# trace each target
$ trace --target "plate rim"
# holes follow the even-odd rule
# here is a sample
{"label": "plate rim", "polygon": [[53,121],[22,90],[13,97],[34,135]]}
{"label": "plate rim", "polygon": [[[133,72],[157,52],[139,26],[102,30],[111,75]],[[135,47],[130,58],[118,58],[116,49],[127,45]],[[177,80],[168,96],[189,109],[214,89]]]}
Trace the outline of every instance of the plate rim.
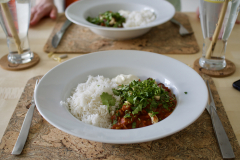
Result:
{"label": "plate rim", "polygon": [[[44,115],[38,105],[38,99],[37,95],[38,87],[35,93],[34,92],[34,97],[36,101],[36,106],[39,112],[43,117],[48,122],[55,127],[71,135],[81,138],[98,142],[108,143],[117,144],[121,144],[138,143],[150,141],[163,138],[176,133],[184,129],[196,121],[201,115],[205,109],[206,104],[195,118],[190,122],[188,123],[183,127],[178,129],[173,132],[169,132],[169,134],[166,134],[162,136],[157,136],[149,138],[145,138],[141,140],[136,140],[128,141],[130,140],[124,141],[125,140],[121,141],[117,140],[116,141],[110,140],[104,140],[104,141],[94,138],[90,138],[85,136],[81,136],[72,132],[69,131],[55,124],[49,118]],[[170,59],[182,63],[180,64],[185,64],[173,58],[163,55],[155,53],[143,51],[133,50],[110,50],[108,51],[104,51],[94,52],[87,54],[81,55],[68,60],[54,67],[45,74],[42,78],[39,83],[41,83],[42,79],[49,74],[58,67],[63,64],[68,63],[75,59],[76,61],[76,59],[90,55],[99,54],[100,52],[104,53],[105,52],[116,52],[114,51],[120,52],[118,51],[122,52],[126,51],[127,52],[144,52],[149,54],[153,54],[165,57]],[[142,128],[138,128],[137,130],[144,130],[148,127],[144,127]],[[132,132],[136,129],[132,129],[127,131]],[[196,72],[195,72],[199,77],[200,78],[202,77]],[[111,132],[115,132],[115,130],[111,130]],[[123,130],[119,132],[127,132]],[[101,128],[99,129],[104,129],[105,131],[105,128]],[[206,92],[207,94],[207,90],[205,87]],[[207,99],[205,103],[207,104]],[[147,126],[149,127],[153,126],[152,124],[151,126]],[[92,126],[90,127],[94,127],[96,126]],[[110,130],[108,129],[107,129],[108,131]]]}
{"label": "plate rim", "polygon": [[[137,27],[121,28],[104,27],[92,24],[89,21],[89,25],[87,24],[80,23],[71,18],[71,16],[69,16],[70,9],[75,5],[79,3],[85,3],[83,2],[87,0],[80,0],[82,1],[78,1],[74,2],[68,6],[65,12],[65,17],[66,15],[67,19],[76,24],[79,25],[93,29],[113,31],[117,31],[121,32],[126,31],[139,30],[151,28],[165,23],[170,20],[174,16],[176,12],[174,7],[170,2],[163,0],[159,0],[159,2],[167,5],[173,9],[171,10],[169,10],[171,14],[171,16],[160,23],[154,24],[150,23],[146,25]],[[117,1],[121,2],[124,1],[129,1],[127,0],[114,0]],[[143,0],[139,0],[139,4],[141,1]]]}

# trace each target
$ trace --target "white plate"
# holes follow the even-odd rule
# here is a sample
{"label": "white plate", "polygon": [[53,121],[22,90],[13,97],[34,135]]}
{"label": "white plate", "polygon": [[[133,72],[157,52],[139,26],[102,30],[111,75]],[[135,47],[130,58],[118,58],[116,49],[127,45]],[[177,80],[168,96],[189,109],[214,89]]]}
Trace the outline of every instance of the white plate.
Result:
{"label": "white plate", "polygon": [[[194,70],[183,63],[169,57],[154,53],[148,52],[128,50],[116,50],[112,51],[104,51],[87,54],[69,60],[60,64],[48,72],[40,81],[35,94],[36,105],[41,115],[51,124],[57,128],[65,132],[78,137],[94,141],[109,143],[123,144],[130,143],[136,143],[150,141],[168,136],[181,130],[193,123],[202,113],[207,103],[208,94],[206,86],[202,79]],[[137,76],[142,80],[152,77],[159,82],[162,82],[174,92],[177,98],[177,107],[170,116],[154,125],[136,129],[124,130],[114,130],[101,128],[86,124],[77,119],[64,107],[60,105],[60,101],[64,101],[71,95],[71,91],[80,83],[84,83],[87,79],[88,75],[96,76],[101,74],[105,77],[112,78],[119,74],[132,74]]]}
{"label": "white plate", "polygon": [[[172,18],[175,14],[175,10],[173,6],[169,2],[162,0],[151,0],[151,2],[144,0],[82,0],[73,3],[66,9],[65,14],[68,19],[74,23],[83,26],[90,28],[90,30],[97,34],[107,38],[114,39],[128,39],[137,37],[144,34],[149,31],[152,27],[157,26],[166,22]],[[105,27],[97,25],[91,23],[86,20],[88,16],[93,17],[97,17],[99,14],[110,10],[114,12],[118,12],[120,10],[139,11],[143,9],[150,9],[156,14],[156,19],[145,26],[128,28],[119,28]]]}

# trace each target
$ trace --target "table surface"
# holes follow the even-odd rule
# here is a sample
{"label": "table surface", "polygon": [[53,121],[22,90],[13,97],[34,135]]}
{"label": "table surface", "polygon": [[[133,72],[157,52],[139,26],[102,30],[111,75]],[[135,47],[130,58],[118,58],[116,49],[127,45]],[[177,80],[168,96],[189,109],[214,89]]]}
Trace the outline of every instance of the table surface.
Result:
{"label": "table surface", "polygon": [[[0,132],[0,139],[1,139],[18,102],[19,99],[26,84],[29,79],[35,76],[42,75],[46,74],[49,70],[60,63],[49,58],[48,58],[47,54],[42,50],[48,38],[49,37],[56,22],[48,18],[41,21],[38,25],[29,29],[29,40],[30,46],[32,51],[36,52],[40,57],[40,62],[35,66],[31,68],[25,70],[19,71],[8,71],[0,68]],[[228,41],[226,52],[226,58],[233,62],[236,66],[236,72],[232,75],[228,77],[220,78],[212,78],[216,86],[230,122],[237,137],[239,144],[240,142],[240,127],[239,123],[240,119],[240,92],[236,90],[232,87],[232,83],[240,78],[240,63],[237,62],[240,60],[240,25],[235,25]],[[203,38],[200,23],[195,13],[186,13],[188,16],[200,48],[200,50],[197,54],[185,55],[167,54],[167,56],[174,58],[192,67],[195,60],[201,57],[202,53],[201,46],[202,48]],[[8,50],[5,35],[0,27],[0,57],[2,57],[8,53]],[[68,54],[68,59],[81,55],[82,54]]]}

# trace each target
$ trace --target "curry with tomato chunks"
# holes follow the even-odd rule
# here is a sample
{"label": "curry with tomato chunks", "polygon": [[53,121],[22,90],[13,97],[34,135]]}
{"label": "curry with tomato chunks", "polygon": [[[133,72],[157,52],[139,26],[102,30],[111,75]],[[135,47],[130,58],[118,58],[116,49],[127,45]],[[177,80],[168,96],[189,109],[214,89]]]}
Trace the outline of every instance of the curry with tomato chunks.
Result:
{"label": "curry with tomato chunks", "polygon": [[166,118],[172,113],[175,108],[177,104],[176,97],[168,87],[161,83],[157,84],[155,80],[151,78],[143,81],[138,81],[134,80],[128,85],[122,85],[117,88],[119,89],[113,89],[113,93],[121,97],[121,101],[119,107],[111,118],[112,124],[112,129],[130,129],[143,127],[151,125],[160,121]]}
{"label": "curry with tomato chunks", "polygon": [[91,23],[102,26],[118,28],[123,28],[123,23],[125,23],[126,19],[117,12],[113,13],[115,12],[109,11],[107,11],[103,13],[98,15],[98,17],[88,17],[87,20],[88,21]]}

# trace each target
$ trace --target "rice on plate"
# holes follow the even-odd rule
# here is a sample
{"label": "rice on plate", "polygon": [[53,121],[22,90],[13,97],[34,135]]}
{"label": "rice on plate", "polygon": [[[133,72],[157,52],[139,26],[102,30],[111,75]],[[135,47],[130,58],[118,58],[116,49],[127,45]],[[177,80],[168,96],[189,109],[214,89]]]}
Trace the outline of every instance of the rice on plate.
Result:
{"label": "rice on plate", "polygon": [[154,12],[149,9],[144,9],[140,11],[132,11],[132,12],[124,10],[120,10],[117,12],[121,14],[120,15],[126,18],[126,22],[124,23],[123,24],[124,28],[135,27],[147,25],[149,23],[155,20],[156,18],[156,14],[155,16]]}
{"label": "rice on plate", "polygon": [[[84,83],[80,83],[74,90],[72,96],[70,96],[65,102],[61,101],[60,104],[63,105],[67,106],[71,114],[83,122],[88,124],[103,128],[110,128],[112,127],[111,118],[119,104],[120,100],[120,96],[118,96],[114,95],[112,89],[116,88],[120,85],[124,84],[128,84],[132,81],[134,80],[138,80],[139,78],[133,75],[125,75],[121,74],[116,77],[112,79],[108,78],[104,78],[103,76],[98,76],[94,77],[90,75],[88,76],[88,80]],[[108,106],[107,105],[103,105],[101,98],[101,96],[103,92],[105,92],[113,96],[116,100],[116,102],[114,106],[109,106],[109,110],[108,110]],[[110,109],[110,115],[109,112]]]}

